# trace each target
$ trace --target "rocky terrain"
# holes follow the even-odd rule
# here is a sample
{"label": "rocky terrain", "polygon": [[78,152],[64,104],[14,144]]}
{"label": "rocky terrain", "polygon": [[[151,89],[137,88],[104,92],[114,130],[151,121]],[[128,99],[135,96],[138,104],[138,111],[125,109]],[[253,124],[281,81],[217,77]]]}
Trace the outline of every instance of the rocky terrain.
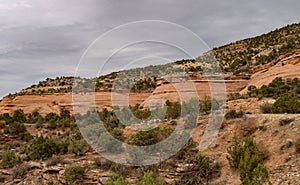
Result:
{"label": "rocky terrain", "polygon": [[[145,120],[148,125],[156,120],[146,120],[149,116],[149,109],[153,100],[161,99],[165,102],[167,109],[166,117],[157,121],[160,126],[147,132],[140,132],[121,124],[112,110],[112,90],[118,74],[112,73],[95,79],[95,89],[78,93],[79,101],[73,102],[72,89],[75,78],[71,77],[59,77],[55,79],[48,79],[14,94],[10,94],[2,99],[0,103],[0,184],[48,184],[103,184],[107,185],[148,184],[206,184],[219,185],[230,184],[234,185],[245,184],[264,184],[271,183],[275,185],[292,184],[300,184],[300,123],[299,118],[300,108],[300,24],[294,24],[257,37],[240,41],[211,50],[220,64],[224,77],[217,76],[210,78],[206,77],[197,62],[202,58],[184,60],[163,66],[152,66],[145,69],[166,70],[172,70],[179,67],[183,68],[194,86],[200,100],[200,111],[195,131],[186,147],[173,157],[156,165],[140,167],[126,166],[114,163],[101,156],[86,143],[78,129],[74,115],[73,108],[88,103],[89,99],[84,96],[91,92],[95,97],[95,104],[106,129],[116,138],[126,143],[142,146],[149,141],[157,142],[167,137],[174,128],[180,124],[178,113],[182,107],[175,102],[180,101],[176,84],[185,87],[176,81],[171,83],[164,79],[154,77],[144,72],[145,78],[135,82],[129,93],[129,99],[130,109],[134,115]],[[218,134],[212,144],[199,154],[198,147],[207,128],[214,108],[214,101],[209,98],[211,91],[210,86],[216,86],[221,83],[225,83],[227,99],[225,106],[226,113]],[[99,129],[91,118],[85,129],[96,135],[98,142],[107,142],[102,136],[102,130],[98,136]],[[134,74],[138,72],[133,69],[128,72],[130,80],[134,80]],[[257,172],[246,177],[242,175],[250,169]],[[91,82],[85,78],[83,85],[88,88]],[[240,156],[235,162],[240,164],[234,166],[234,154]],[[184,88],[189,93],[192,89]],[[234,152],[229,151],[235,146]],[[243,161],[250,166],[245,165]]]}

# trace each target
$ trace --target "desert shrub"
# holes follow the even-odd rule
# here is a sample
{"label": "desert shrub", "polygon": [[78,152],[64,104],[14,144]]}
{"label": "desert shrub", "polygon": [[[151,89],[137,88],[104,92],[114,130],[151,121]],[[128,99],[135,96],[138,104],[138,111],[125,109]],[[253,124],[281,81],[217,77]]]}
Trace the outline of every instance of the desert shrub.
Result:
{"label": "desert shrub", "polygon": [[260,108],[261,112],[266,114],[271,113],[272,113],[272,104],[267,102],[266,102],[260,106]]}
{"label": "desert shrub", "polygon": [[228,159],[232,168],[238,169],[242,183],[242,184],[246,185],[250,185],[254,184],[261,185],[269,181],[269,175],[267,170],[265,166],[261,165],[263,160],[259,155],[259,151],[256,143],[251,137],[247,137],[242,144],[239,142],[236,136],[235,135],[233,142],[233,143],[228,149],[229,156]]}
{"label": "desert shrub", "polygon": [[26,118],[24,113],[23,110],[17,109],[19,110],[14,111],[13,117],[12,117],[14,121],[14,122],[25,123],[26,122]]}
{"label": "desert shrub", "polygon": [[49,139],[41,137],[36,137],[38,138],[33,139],[27,149],[27,154],[30,159],[34,160],[39,159],[43,159],[48,158],[55,154],[56,155],[62,154],[65,153],[65,149],[66,145],[63,144],[65,143],[60,143],[52,139]]}
{"label": "desert shrub", "polygon": [[271,97],[275,99],[276,99],[286,93],[294,93],[299,94],[300,90],[300,82],[298,78],[284,80],[280,77],[276,77],[271,83],[267,85],[263,85],[261,88],[257,88],[254,86],[250,86],[248,89],[248,93],[246,94],[250,97]]}
{"label": "desert shrub", "polygon": [[16,155],[14,151],[13,151],[8,148],[6,149],[5,149],[2,155],[2,159],[1,166],[5,168],[10,168],[21,162],[20,158]]}
{"label": "desert shrub", "polygon": [[15,135],[19,135],[26,132],[26,128],[24,124],[25,123],[14,122],[12,122],[8,124],[9,125],[5,127],[4,132],[8,134]]}
{"label": "desert shrub", "polygon": [[63,157],[59,156],[54,156],[52,157],[46,161],[46,166],[50,167],[48,166],[54,166],[58,164],[65,164],[65,161]]}
{"label": "desert shrub", "polygon": [[130,185],[130,183],[125,179],[123,177],[119,175],[114,173],[110,173],[108,176],[108,178],[104,183],[104,185]]}
{"label": "desert shrub", "polygon": [[228,96],[227,101],[230,101],[240,99],[244,99],[244,96],[242,94],[238,93],[230,93]]}
{"label": "desert shrub", "polygon": [[29,134],[31,133],[26,132],[21,133],[19,135],[21,140],[28,142],[34,137]]}
{"label": "desert shrub", "polygon": [[27,122],[30,123],[35,123],[39,125],[40,125],[44,122],[44,118],[37,112],[33,112],[31,115],[31,113],[27,115]]}
{"label": "desert shrub", "polygon": [[112,171],[112,172],[122,176],[123,177],[127,177],[127,176],[132,174],[134,167],[130,166],[122,165],[123,164],[119,164],[115,163],[117,164],[112,164],[109,170]]}
{"label": "desert shrub", "polygon": [[13,118],[7,113],[3,113],[5,114],[0,115],[0,120],[3,120],[5,123],[5,125],[10,123],[14,122]]}
{"label": "desert shrub", "polygon": [[295,145],[295,151],[298,153],[300,153],[300,139],[299,139],[295,142],[294,147]]}
{"label": "desert shrub", "polygon": [[273,104],[272,108],[272,112],[277,113],[292,113],[290,114],[300,113],[300,101],[297,95],[289,93],[287,93],[282,95],[281,95],[279,99],[278,98],[274,104]]}
{"label": "desert shrub", "polygon": [[181,175],[177,183],[180,184],[190,185],[199,184],[208,184],[208,181],[213,178],[220,175],[220,166],[214,165],[213,165],[208,156],[206,156],[202,153],[192,156],[186,156],[185,163],[186,164],[193,164],[187,168]]}
{"label": "desert shrub", "polygon": [[47,180],[47,185],[54,185],[53,181],[49,180],[48,182]]}
{"label": "desert shrub", "polygon": [[28,172],[30,168],[27,164],[20,164],[22,165],[15,166],[13,169],[13,173],[12,175],[14,179],[19,178],[23,178],[21,179],[25,178],[25,177]]}
{"label": "desert shrub", "polygon": [[145,172],[143,178],[137,181],[136,184],[139,185],[166,185],[166,183],[163,178],[164,177],[161,177],[155,178],[152,171],[147,171],[149,172]]}
{"label": "desert shrub", "polygon": [[68,152],[71,153],[75,154],[77,156],[82,156],[91,149],[90,148],[90,147],[87,142],[83,139],[78,140],[74,139],[72,140],[71,140],[68,146]]}
{"label": "desert shrub", "polygon": [[131,143],[138,146],[147,146],[152,145],[160,141],[173,132],[173,130],[172,129],[167,127],[168,128],[161,129],[158,127],[155,128],[147,131],[140,131],[136,133],[136,134],[131,137]]}
{"label": "desert shrub", "polygon": [[258,122],[254,119],[249,118],[242,120],[237,126],[237,135],[241,138],[243,138],[249,136],[253,134],[257,131],[258,127]]}
{"label": "desert shrub", "polygon": [[240,118],[244,116],[244,112],[242,111],[237,112],[236,110],[231,110],[225,114],[225,118],[227,119],[231,119]]}
{"label": "desert shrub", "polygon": [[178,102],[170,102],[168,99],[166,102],[167,110],[166,114],[166,118],[171,119],[177,119],[181,114],[181,104]]}
{"label": "desert shrub", "polygon": [[77,180],[82,180],[84,176],[85,170],[83,167],[77,166],[70,166],[72,167],[68,167],[65,169],[64,176],[67,183],[71,184]]}
{"label": "desert shrub", "polygon": [[149,77],[147,78],[141,79],[136,82],[132,88],[132,90],[136,90],[134,91],[138,90],[140,91],[141,90],[152,90],[156,88],[156,77]]}
{"label": "desert shrub", "polygon": [[150,117],[151,115],[151,111],[148,109],[145,110],[139,109],[135,111],[134,110],[133,114],[136,118],[141,119],[146,119]]}

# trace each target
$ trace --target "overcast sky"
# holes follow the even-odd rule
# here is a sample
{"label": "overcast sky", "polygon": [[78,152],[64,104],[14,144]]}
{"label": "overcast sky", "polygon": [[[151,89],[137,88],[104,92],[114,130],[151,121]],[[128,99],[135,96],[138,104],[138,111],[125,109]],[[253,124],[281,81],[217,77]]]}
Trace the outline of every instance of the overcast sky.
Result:
{"label": "overcast sky", "polygon": [[[152,20],[160,20],[169,21],[185,27],[198,35],[211,48],[233,42],[237,40],[262,34],[292,23],[299,23],[299,14],[300,0],[269,0],[265,1],[259,0],[248,1],[244,0],[206,0],[187,0],[183,1],[165,0],[60,0],[0,0],[0,97],[16,92],[48,77],[65,76],[74,76],[80,58],[91,43],[104,33],[116,27],[133,21]],[[132,48],[128,48],[123,51],[123,55],[115,56],[115,63],[109,66],[103,73],[119,69],[118,62],[125,62],[121,58],[132,56],[138,52],[158,54],[171,60],[181,58],[176,49],[169,47],[162,49],[152,44],[137,44]],[[162,35],[171,39],[177,39],[171,30],[166,30]],[[199,50],[199,55],[203,52],[203,48]],[[117,42],[118,38],[112,41]]]}

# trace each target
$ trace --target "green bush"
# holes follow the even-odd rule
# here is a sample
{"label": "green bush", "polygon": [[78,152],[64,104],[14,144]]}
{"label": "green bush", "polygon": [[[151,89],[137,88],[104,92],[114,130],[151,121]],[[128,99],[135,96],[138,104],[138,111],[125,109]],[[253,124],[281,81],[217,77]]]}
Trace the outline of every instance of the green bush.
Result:
{"label": "green bush", "polygon": [[266,85],[264,85],[260,88],[256,88],[255,86],[250,86],[248,89],[248,93],[246,94],[250,97],[271,97],[275,99],[276,99],[286,93],[295,93],[299,94],[300,92],[300,82],[298,78],[284,80],[280,77],[276,77],[270,84]]}
{"label": "green bush", "polygon": [[166,102],[167,110],[166,114],[166,118],[171,119],[177,119],[181,114],[181,104],[178,102],[170,102],[168,99]]}
{"label": "green bush", "polygon": [[104,185],[130,185],[130,183],[125,179],[121,176],[117,174],[113,173],[112,173],[108,175],[108,179],[104,182]]}
{"label": "green bush", "polygon": [[227,119],[231,119],[240,118],[244,116],[244,112],[242,111],[236,112],[236,110],[231,110],[225,114],[225,118]]}
{"label": "green bush", "polygon": [[68,184],[71,184],[77,180],[82,180],[84,176],[85,170],[83,167],[77,166],[74,166],[66,168],[64,173],[65,179]]}
{"label": "green bush", "polygon": [[26,128],[24,124],[24,123],[15,122],[11,122],[11,124],[10,122],[6,128],[5,126],[4,132],[8,134],[15,135],[19,135],[26,132]]}
{"label": "green bush", "polygon": [[145,172],[143,177],[142,179],[137,181],[136,184],[139,185],[166,185],[166,184],[163,178],[161,177],[155,178],[152,171],[147,171],[149,172]]}
{"label": "green bush", "polygon": [[279,99],[278,98],[274,104],[273,104],[272,108],[272,112],[275,113],[289,113],[293,114],[300,113],[300,101],[297,95],[291,93],[287,93],[282,95],[281,95]]}
{"label": "green bush", "polygon": [[1,166],[5,168],[10,168],[21,162],[20,158],[15,154],[15,152],[7,148],[8,149],[5,149],[2,155],[2,159]]}
{"label": "green bush", "polygon": [[43,159],[48,158],[55,154],[56,155],[62,154],[65,153],[66,149],[65,151],[66,146],[64,143],[60,143],[52,139],[49,139],[41,137],[36,137],[38,138],[33,139],[27,149],[27,154],[30,159],[34,160],[39,159]]}
{"label": "green bush", "polygon": [[230,156],[228,159],[232,167],[239,170],[241,182],[245,185],[252,185],[254,184],[261,185],[269,181],[269,175],[267,170],[266,167],[261,164],[263,160],[260,156],[260,152],[259,151],[256,143],[251,137],[247,137],[243,143],[238,142],[237,138],[235,135],[233,142],[233,144],[228,148],[228,152]]}
{"label": "green bush", "polygon": [[24,123],[26,122],[26,118],[24,113],[23,110],[19,110],[21,109],[14,111],[13,117],[12,117],[15,122]]}
{"label": "green bush", "polygon": [[47,160],[46,165],[47,167],[52,166],[54,166],[58,164],[64,164],[67,162],[62,158],[64,157],[58,156],[53,156],[53,157]]}
{"label": "green bush", "polygon": [[155,144],[168,136],[173,132],[172,128],[166,127],[168,128],[161,129],[158,127],[155,128],[147,131],[140,131],[135,134],[136,135],[131,136],[131,143],[138,146],[147,146]]}
{"label": "green bush", "polygon": [[73,139],[75,140],[71,140],[68,146],[68,152],[71,153],[75,154],[77,156],[82,156],[87,152],[89,151],[90,147],[87,142],[83,139],[77,140]]}

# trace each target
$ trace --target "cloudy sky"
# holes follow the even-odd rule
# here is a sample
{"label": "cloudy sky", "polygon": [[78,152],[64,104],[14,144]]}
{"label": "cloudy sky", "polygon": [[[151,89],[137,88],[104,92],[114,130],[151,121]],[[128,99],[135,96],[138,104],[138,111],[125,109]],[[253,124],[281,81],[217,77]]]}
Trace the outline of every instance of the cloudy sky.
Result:
{"label": "cloudy sky", "polygon": [[[199,50],[199,55],[205,50],[241,39],[255,36],[292,23],[298,23],[300,15],[299,10],[300,4],[299,0],[270,0],[266,1],[256,0],[251,1],[241,0],[228,0],[224,1],[216,0],[188,0],[184,1],[164,0],[78,0],[0,0],[0,97],[20,90],[48,77],[65,76],[74,76],[81,57],[92,42],[100,36],[112,29],[121,25],[135,21],[150,20],[157,20],[168,21],[182,26],[197,34],[208,46],[197,46],[191,41],[190,47]],[[106,66],[100,73],[104,73],[128,67],[130,62],[139,53],[139,59],[146,53],[172,60],[183,58],[179,50],[168,45],[153,43],[137,43],[130,47],[125,47],[119,55],[114,57],[114,62]],[[120,34],[104,41],[100,39],[99,43],[101,50],[97,54],[101,53],[98,59],[90,63],[90,68],[95,68],[92,64],[96,61],[98,67],[103,67],[106,54],[104,48],[110,51],[114,45],[126,37],[133,38],[141,33],[161,31],[162,39],[176,40],[179,36],[175,34],[172,27],[162,27],[158,30],[142,25],[136,32],[127,30],[127,34]],[[151,61],[147,60],[147,64],[154,64],[159,63],[158,59]],[[187,43],[191,40],[179,37]],[[129,57],[130,60],[122,60]]]}

